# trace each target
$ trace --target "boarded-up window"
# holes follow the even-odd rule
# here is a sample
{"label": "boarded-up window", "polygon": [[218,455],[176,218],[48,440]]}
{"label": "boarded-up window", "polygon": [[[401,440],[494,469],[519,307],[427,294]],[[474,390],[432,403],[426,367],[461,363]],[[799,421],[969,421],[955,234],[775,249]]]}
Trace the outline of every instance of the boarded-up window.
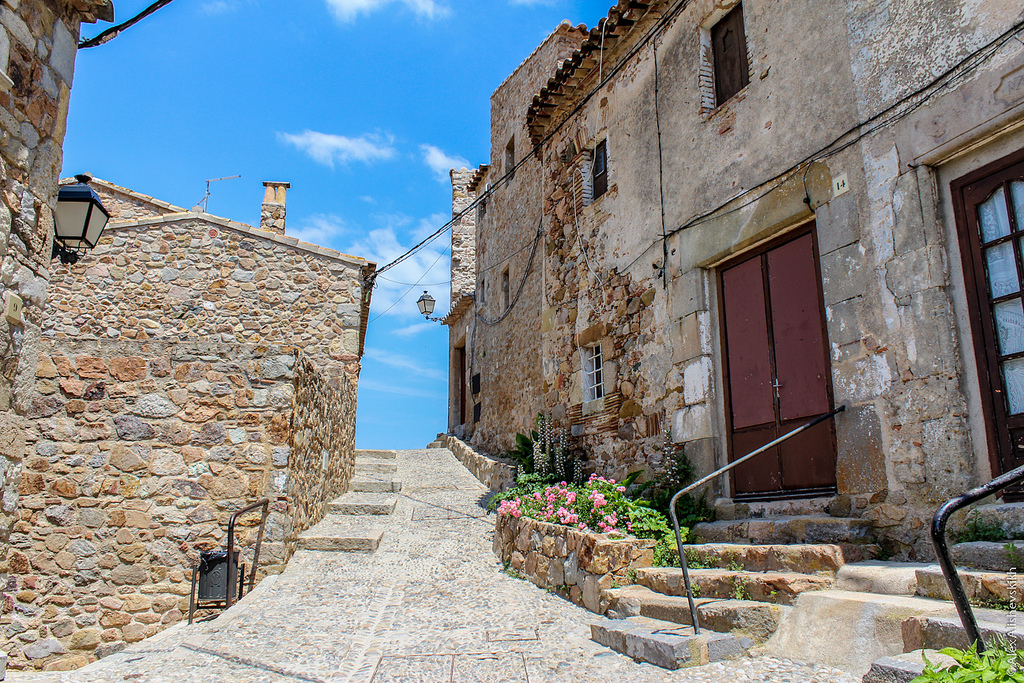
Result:
{"label": "boarded-up window", "polygon": [[742,5],[738,5],[711,29],[716,99],[716,104],[721,105],[736,94],[749,83],[749,76],[743,17]]}
{"label": "boarded-up window", "polygon": [[592,196],[595,200],[606,192],[608,183],[607,152],[606,141],[602,140],[596,147],[594,153],[592,169]]}
{"label": "boarded-up window", "polygon": [[514,172],[516,158],[515,153],[515,140],[513,135],[508,142],[505,151],[505,174],[513,174]]}
{"label": "boarded-up window", "polygon": [[506,268],[503,273],[501,285],[502,291],[502,300],[503,310],[507,310],[510,306],[510,276],[509,269]]}

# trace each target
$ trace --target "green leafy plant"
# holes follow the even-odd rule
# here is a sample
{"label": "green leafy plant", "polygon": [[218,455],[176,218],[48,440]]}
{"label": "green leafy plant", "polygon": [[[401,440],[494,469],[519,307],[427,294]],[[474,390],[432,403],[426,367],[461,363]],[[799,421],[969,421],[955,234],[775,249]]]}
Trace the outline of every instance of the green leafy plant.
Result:
{"label": "green leafy plant", "polygon": [[1024,570],[1024,553],[1012,542],[1008,542],[1004,544],[1004,550],[1010,567],[1018,571]]}
{"label": "green leafy plant", "polygon": [[635,584],[637,580],[638,576],[638,571],[634,568],[629,568],[626,572],[626,578],[631,584]]}
{"label": "green leafy plant", "polygon": [[1018,651],[1004,640],[1000,640],[984,653],[978,654],[974,644],[967,651],[954,648],[945,648],[939,652],[954,659],[956,664],[943,668],[931,662],[924,655],[925,667],[922,675],[914,679],[911,683],[965,683],[969,682],[988,683],[1024,683],[1024,651]]}
{"label": "green leafy plant", "polygon": [[[685,445],[672,445],[671,450],[666,453],[664,469],[656,474],[654,478],[637,486],[632,487],[631,495],[639,499],[646,499],[650,507],[668,516],[670,502],[675,493],[693,481],[695,474],[695,469],[685,452]],[[707,502],[704,496],[698,499],[688,493],[677,500],[676,512],[681,526],[692,527],[699,523],[714,520],[714,511]],[[671,442],[666,432],[666,441]]]}
{"label": "green leafy plant", "polygon": [[751,600],[751,596],[746,578],[736,576],[733,581],[733,598],[739,600]]}
{"label": "green leafy plant", "polygon": [[972,511],[962,529],[950,535],[955,543],[981,541],[1002,541],[1007,539],[1007,534],[998,523],[984,520],[976,511]]}
{"label": "green leafy plant", "polygon": [[521,433],[516,433],[516,445],[513,449],[506,451],[506,456],[517,464],[518,472],[524,474],[532,474],[534,466],[533,456],[534,450],[534,444],[538,437],[537,431],[532,430],[528,436]]}

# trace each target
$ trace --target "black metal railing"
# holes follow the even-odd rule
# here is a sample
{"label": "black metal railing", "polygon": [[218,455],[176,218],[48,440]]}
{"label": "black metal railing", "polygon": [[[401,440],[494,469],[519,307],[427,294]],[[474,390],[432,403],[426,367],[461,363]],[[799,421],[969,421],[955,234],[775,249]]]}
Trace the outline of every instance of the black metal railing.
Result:
{"label": "black metal railing", "polygon": [[[253,589],[257,572],[259,557],[267,518],[269,514],[269,499],[265,498],[235,512],[230,518],[228,528],[228,539],[226,551],[205,551],[200,553],[200,562],[193,568],[192,585],[190,596],[189,623],[192,624],[194,613],[201,601],[220,604],[226,609],[230,607],[237,593],[237,600],[241,599],[245,592],[245,567],[241,564],[242,580],[238,585],[239,561],[238,552],[235,548],[235,528],[238,518],[251,511],[262,508],[262,514],[255,546],[249,581],[249,591]],[[199,597],[195,595],[199,587]]]}
{"label": "black metal railing", "polygon": [[695,489],[783,442],[846,410],[847,406],[843,405],[830,412],[822,415],[732,462],[675,493],[670,502],[669,512],[675,535],[680,564],[687,596],[692,625],[696,634],[700,634],[697,611],[692,591],[676,507],[678,499],[683,495]]}
{"label": "black metal railing", "polygon": [[976,643],[978,652],[984,652],[986,648],[978,627],[976,619],[960,578],[952,562],[946,538],[946,527],[949,519],[953,513],[971,504],[996,493],[1019,482],[1024,482],[1024,466],[1004,474],[981,486],[967,492],[944,503],[936,512],[931,526],[931,536],[942,572],[970,643]]}

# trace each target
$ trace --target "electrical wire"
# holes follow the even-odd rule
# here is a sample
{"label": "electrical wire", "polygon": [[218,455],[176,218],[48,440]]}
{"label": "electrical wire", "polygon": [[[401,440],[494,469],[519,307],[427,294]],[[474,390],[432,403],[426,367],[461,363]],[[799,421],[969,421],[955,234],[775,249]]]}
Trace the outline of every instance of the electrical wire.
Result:
{"label": "electrical wire", "polygon": [[515,296],[502,315],[493,320],[487,320],[477,310],[476,317],[486,325],[491,326],[498,324],[508,316],[514,308],[520,298],[525,287],[526,282],[536,255],[537,249],[543,235],[542,222],[539,223],[529,261],[522,277]]}
{"label": "electrical wire", "polygon": [[419,282],[415,283],[401,282],[384,277],[379,278],[390,283],[405,286],[423,286],[427,287],[432,286],[437,286],[449,284],[451,283],[451,279],[443,282],[427,283],[423,283]]}
{"label": "electrical wire", "polygon": [[155,12],[169,4],[174,0],[157,0],[137,15],[122,23],[105,30],[93,38],[85,40],[79,43],[78,48],[83,49],[95,47],[102,45],[117,37],[121,32],[134,25]]}
{"label": "electrical wire", "polygon": [[421,277],[417,282],[412,284],[401,296],[386,309],[369,321],[370,323],[374,322],[389,312],[403,300],[410,293],[419,286],[423,286],[420,283],[433,268],[450,249],[450,244],[449,247],[442,251],[429,268],[426,269]]}

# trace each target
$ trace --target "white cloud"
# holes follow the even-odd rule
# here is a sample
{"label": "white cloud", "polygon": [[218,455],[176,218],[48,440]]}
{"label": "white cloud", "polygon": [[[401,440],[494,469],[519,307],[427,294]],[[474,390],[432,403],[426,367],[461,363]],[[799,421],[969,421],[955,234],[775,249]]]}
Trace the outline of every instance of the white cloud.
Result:
{"label": "white cloud", "polygon": [[447,374],[432,367],[423,366],[422,362],[405,355],[378,348],[366,348],[364,354],[366,358],[403,371],[431,380],[446,380]]}
{"label": "white cloud", "polygon": [[439,392],[435,392],[411,387],[401,386],[390,383],[379,382],[369,379],[360,378],[359,385],[359,391],[368,391],[421,398],[442,400],[446,400],[447,396],[443,395]]}
{"label": "white cloud", "polygon": [[425,162],[442,182],[446,182],[450,180],[449,171],[453,168],[468,168],[470,164],[467,160],[459,156],[453,156],[449,155],[439,148],[435,146],[427,144],[423,144],[419,146],[423,154],[424,163]]}
{"label": "white cloud", "polygon": [[318,214],[308,218],[295,228],[289,225],[287,229],[288,236],[297,238],[301,241],[307,242],[321,246],[330,246],[334,240],[346,232],[345,222],[339,217],[334,215]]}
{"label": "white cloud", "polygon": [[[447,285],[439,286],[400,284],[418,282],[429,283],[446,282],[450,277],[450,260],[447,253],[448,240],[442,235],[434,242],[424,247],[377,279],[371,304],[372,318],[382,314],[407,318],[420,316],[415,302],[422,294],[423,290],[429,290],[436,301],[434,316],[442,315],[450,309],[450,289]],[[409,225],[410,219],[406,216],[381,216],[384,227],[373,230],[344,250],[348,253],[355,254],[382,265],[392,262],[421,240],[414,235],[401,242],[396,235],[396,228]],[[414,232],[421,235],[429,222],[433,232],[444,223],[444,216],[427,218],[419,224]]]}
{"label": "white cloud", "polygon": [[401,337],[411,337],[427,331],[437,329],[437,323],[429,322],[425,322],[423,323],[418,323],[394,330],[391,334]]}
{"label": "white cloud", "polygon": [[291,145],[304,152],[316,162],[333,168],[336,162],[344,164],[353,161],[368,162],[391,159],[395,154],[395,150],[392,146],[393,136],[379,133],[367,134],[355,138],[307,130],[300,134],[277,133],[279,141]]}
{"label": "white cloud", "polygon": [[[393,4],[396,0],[326,0],[328,6],[334,16],[343,23],[351,22],[362,14],[367,14]],[[450,15],[450,8],[434,0],[397,0],[415,13],[419,17],[430,20]]]}
{"label": "white cloud", "polygon": [[206,14],[213,15],[223,14],[238,8],[238,0],[209,0],[201,5],[201,10]]}

